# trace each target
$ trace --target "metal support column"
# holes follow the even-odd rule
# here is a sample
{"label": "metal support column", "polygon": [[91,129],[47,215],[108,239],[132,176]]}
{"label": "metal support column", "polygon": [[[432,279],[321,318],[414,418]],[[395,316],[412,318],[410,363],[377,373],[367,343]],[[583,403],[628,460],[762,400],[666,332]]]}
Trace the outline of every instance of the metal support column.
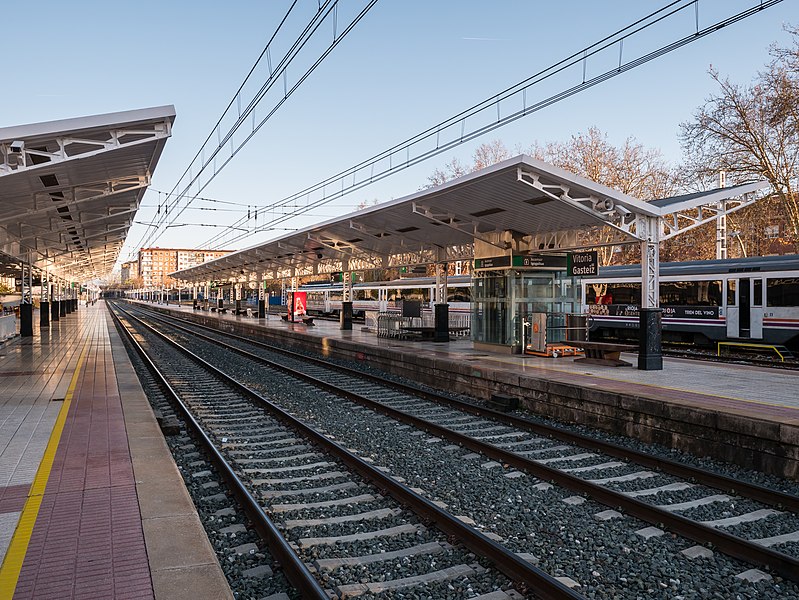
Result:
{"label": "metal support column", "polygon": [[343,270],[342,274],[343,282],[343,287],[342,306],[340,314],[340,330],[352,331],[353,302],[352,301],[352,275],[349,269],[348,261],[344,260],[342,266]]}
{"label": "metal support column", "polygon": [[49,275],[46,271],[42,271],[41,277],[40,320],[40,328],[48,328],[50,323],[50,306],[49,283]]}
{"label": "metal support column", "polygon": [[435,266],[436,282],[434,305],[434,342],[449,342],[449,327],[448,304],[447,300],[448,294],[448,266],[446,262],[437,262]]}
{"label": "metal support column", "polygon": [[[728,258],[727,239],[727,227],[726,200],[720,200],[717,205],[718,212],[716,218],[716,259],[719,260]],[[719,172],[719,187],[723,189],[726,185],[726,172]]]}
{"label": "metal support column", "polygon": [[60,302],[59,304],[60,297],[58,294],[58,278],[55,278],[55,281],[49,282],[50,288],[51,305],[50,307],[51,317],[51,321],[59,321],[60,317]]}
{"label": "metal support column", "polygon": [[61,317],[65,317],[67,313],[66,298],[66,281],[62,279],[59,282],[59,300],[60,298],[59,307],[59,313]]}
{"label": "metal support column", "polygon": [[265,288],[266,283],[262,277],[258,277],[258,318],[261,319],[266,317]]}
{"label": "metal support column", "polygon": [[32,265],[28,262],[22,262],[22,283],[21,287],[22,297],[20,307],[20,335],[23,337],[29,337],[33,336],[33,311],[32,288]]}
{"label": "metal support column", "polygon": [[639,318],[639,330],[640,340],[638,360],[638,369],[643,370],[663,370],[661,341],[662,337],[662,311],[659,306],[659,257],[660,223],[656,217],[649,217],[639,216],[636,225],[636,234],[645,241],[641,241],[642,281],[641,308]]}

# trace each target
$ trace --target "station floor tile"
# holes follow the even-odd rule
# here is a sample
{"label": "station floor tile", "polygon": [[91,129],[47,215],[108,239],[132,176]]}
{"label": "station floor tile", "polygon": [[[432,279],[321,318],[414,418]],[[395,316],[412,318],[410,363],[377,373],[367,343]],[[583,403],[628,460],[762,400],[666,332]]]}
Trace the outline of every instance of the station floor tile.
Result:
{"label": "station floor tile", "polygon": [[[0,598],[67,598],[123,598],[190,599],[207,596],[185,594],[193,585],[189,579],[201,572],[206,588],[220,591],[214,598],[233,598],[124,349],[102,302],[61,318],[46,329],[35,329],[35,336],[0,345],[0,569]],[[172,540],[179,534],[189,548],[172,548],[173,580],[153,576],[164,568],[153,560],[159,540],[145,534],[156,520],[162,521],[155,534]],[[138,481],[137,467],[157,463],[159,469]],[[14,587],[6,586],[12,562],[18,562]],[[27,542],[20,555],[18,541],[24,538]],[[58,446],[47,444],[58,435]],[[185,519],[194,519],[187,529]]]}

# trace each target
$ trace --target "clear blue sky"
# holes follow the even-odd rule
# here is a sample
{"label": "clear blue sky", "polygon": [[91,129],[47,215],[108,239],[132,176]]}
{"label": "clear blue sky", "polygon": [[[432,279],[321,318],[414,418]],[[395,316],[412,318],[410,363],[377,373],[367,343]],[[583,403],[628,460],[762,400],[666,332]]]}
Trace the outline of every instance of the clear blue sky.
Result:
{"label": "clear blue sky", "polygon": [[[635,0],[548,2],[509,0],[381,0],[209,187],[203,196],[264,206],[347,168],[512,85],[666,3]],[[153,189],[171,190],[239,85],[289,5],[289,0],[169,2],[142,0],[133,3],[46,0],[38,3],[6,2],[3,8],[3,42],[5,58],[1,76],[0,127],[174,103],[177,113],[175,128],[153,179]],[[711,65],[736,82],[747,83],[767,61],[771,42],[788,43],[783,23],[799,24],[799,1],[787,0],[779,5],[591,89],[340,200],[288,225],[296,228],[349,212],[362,200],[398,198],[424,187],[431,172],[455,156],[467,162],[477,144],[500,138],[508,148],[561,140],[596,125],[616,144],[631,136],[646,146],[659,148],[669,161],[680,162],[678,128],[715,88],[706,71]],[[156,245],[194,247],[218,231],[210,228],[180,227],[169,229]],[[701,0],[699,7],[700,26],[753,4],[754,0]],[[650,47],[690,33],[695,16],[692,10],[684,17],[645,36]],[[228,223],[240,214],[187,210],[180,220],[187,223]],[[159,195],[149,190],[136,220],[149,222]],[[339,27],[343,25],[363,0],[341,0]],[[272,232],[238,242],[233,248],[246,247],[284,232]],[[304,15],[317,6],[317,0],[298,0]],[[140,240],[143,229],[136,225],[129,235],[129,242]],[[559,82],[577,83],[581,73],[573,72]],[[626,57],[637,49],[633,42],[625,46]],[[600,69],[589,62],[588,77]]]}

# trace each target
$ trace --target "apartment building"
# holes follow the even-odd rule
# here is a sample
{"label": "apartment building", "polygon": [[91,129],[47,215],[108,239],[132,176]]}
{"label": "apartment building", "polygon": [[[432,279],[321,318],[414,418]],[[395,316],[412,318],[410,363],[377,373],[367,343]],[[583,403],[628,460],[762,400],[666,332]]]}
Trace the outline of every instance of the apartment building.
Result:
{"label": "apartment building", "polygon": [[167,274],[180,270],[192,267],[229,254],[230,250],[202,250],[163,248],[154,247],[139,250],[138,269],[138,274],[141,278],[143,287],[150,288],[172,287],[176,282]]}
{"label": "apartment building", "polygon": [[136,282],[139,275],[139,261],[130,261],[128,262],[122,263],[121,268],[121,276],[120,274],[121,283],[124,284],[128,282]]}

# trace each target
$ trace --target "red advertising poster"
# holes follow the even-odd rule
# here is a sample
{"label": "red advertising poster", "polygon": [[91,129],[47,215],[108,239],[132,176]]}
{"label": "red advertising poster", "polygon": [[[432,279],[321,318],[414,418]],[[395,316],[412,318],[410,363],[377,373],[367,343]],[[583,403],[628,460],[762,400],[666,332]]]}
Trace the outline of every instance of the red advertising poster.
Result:
{"label": "red advertising poster", "polygon": [[307,292],[296,292],[289,292],[288,301],[289,321],[295,322],[293,321],[304,318],[307,314],[306,312],[307,300]]}

